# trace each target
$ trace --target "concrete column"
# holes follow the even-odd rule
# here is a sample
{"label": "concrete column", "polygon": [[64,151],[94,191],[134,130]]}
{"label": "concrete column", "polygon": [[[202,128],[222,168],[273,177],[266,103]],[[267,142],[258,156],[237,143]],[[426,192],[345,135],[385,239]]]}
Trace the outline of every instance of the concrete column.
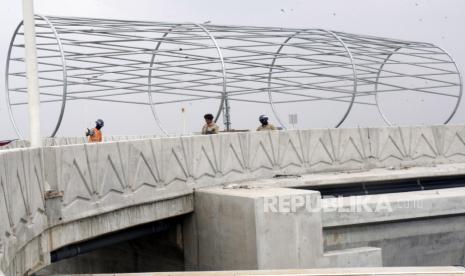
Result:
{"label": "concrete column", "polygon": [[323,255],[323,242],[321,216],[319,212],[307,212],[304,205],[306,200],[309,204],[317,204],[320,194],[314,191],[278,188],[266,189],[228,189],[216,188],[195,192],[195,216],[185,224],[185,259],[187,267],[202,270],[275,269],[316,267],[318,261]]}
{"label": "concrete column", "polygon": [[195,191],[194,215],[184,221],[184,245],[186,270],[232,270],[337,267],[382,266],[381,248],[364,247],[324,252],[321,201],[320,193],[316,191],[280,188],[227,189],[220,188],[214,188]]}
{"label": "concrete column", "polygon": [[29,113],[30,135],[31,147],[41,147],[40,120],[40,98],[39,91],[38,70],[37,57],[36,40],[33,0],[23,0],[24,33],[26,56],[26,64],[28,95]]}

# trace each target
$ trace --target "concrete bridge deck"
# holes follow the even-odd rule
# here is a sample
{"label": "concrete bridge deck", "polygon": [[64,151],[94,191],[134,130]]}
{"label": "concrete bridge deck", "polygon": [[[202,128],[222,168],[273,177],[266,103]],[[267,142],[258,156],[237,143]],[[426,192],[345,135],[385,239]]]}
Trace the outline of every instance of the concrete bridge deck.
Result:
{"label": "concrete bridge deck", "polygon": [[[269,270],[255,271],[257,270],[247,271],[215,271],[205,272],[173,272],[126,274],[111,274],[113,276],[205,276],[238,276],[259,275],[263,276],[268,275],[306,276],[435,276],[458,276],[465,275],[465,268],[461,267],[391,267],[389,268],[356,268],[334,269],[319,269]],[[82,276],[110,276],[110,274],[87,274]],[[64,276],[73,276],[71,275],[61,275]]]}
{"label": "concrete bridge deck", "polygon": [[[0,224],[0,269],[8,275],[21,275],[34,272],[50,264],[50,252],[68,245],[141,224],[193,212],[195,204],[192,197],[194,190],[234,183],[252,182],[267,183],[275,187],[304,186],[345,183],[370,179],[374,181],[389,178],[399,178],[457,175],[462,174],[465,161],[465,126],[433,126],[425,127],[339,129],[239,133],[203,136],[145,139],[95,144],[82,144],[45,147],[40,149],[14,149],[0,151],[0,220],[5,223]],[[463,214],[462,209],[446,209],[441,215]],[[299,175],[304,177],[269,180],[278,175]],[[323,218],[326,223],[339,220]]]}

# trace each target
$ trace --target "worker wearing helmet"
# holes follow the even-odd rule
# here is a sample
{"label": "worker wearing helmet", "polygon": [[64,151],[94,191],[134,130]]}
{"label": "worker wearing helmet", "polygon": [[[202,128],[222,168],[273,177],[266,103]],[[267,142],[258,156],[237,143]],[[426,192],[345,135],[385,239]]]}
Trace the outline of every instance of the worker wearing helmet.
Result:
{"label": "worker wearing helmet", "polygon": [[104,125],[104,121],[101,119],[99,119],[95,122],[96,124],[95,128],[89,129],[88,128],[85,135],[90,137],[88,139],[89,143],[99,142],[102,142],[103,138],[102,132],[101,129]]}
{"label": "worker wearing helmet", "polygon": [[257,131],[265,131],[276,130],[276,127],[273,125],[268,123],[268,117],[265,115],[260,115],[259,118],[259,120],[261,124],[257,129]]}
{"label": "worker wearing helmet", "polygon": [[212,134],[218,134],[219,130],[219,127],[215,124],[213,120],[214,118],[212,114],[205,114],[204,117],[206,123],[203,127],[201,133],[201,134],[205,135]]}

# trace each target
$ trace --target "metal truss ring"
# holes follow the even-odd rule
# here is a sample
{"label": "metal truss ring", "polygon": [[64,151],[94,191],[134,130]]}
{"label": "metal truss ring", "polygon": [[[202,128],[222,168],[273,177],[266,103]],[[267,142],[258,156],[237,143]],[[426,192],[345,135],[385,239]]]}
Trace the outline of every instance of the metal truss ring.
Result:
{"label": "metal truss ring", "polygon": [[268,93],[268,97],[272,111],[276,119],[280,126],[284,129],[286,129],[285,125],[281,119],[276,109],[275,104],[274,104],[271,90],[271,86],[272,74],[274,66],[278,56],[286,44],[293,38],[301,32],[296,32],[296,33],[289,37],[282,43],[278,49],[275,54],[275,56],[272,61],[269,68],[268,79],[268,87],[267,91]]}
{"label": "metal truss ring", "polygon": [[[158,126],[166,136],[170,133],[164,128],[162,123],[155,108],[155,104],[153,100],[152,91],[152,76],[154,64],[155,63],[156,53],[159,49],[162,43],[163,39],[167,37],[175,28],[189,24],[179,24],[174,28],[169,31],[164,33],[160,40],[157,44],[151,57],[149,73],[148,78],[148,88],[149,104],[153,115]],[[208,35],[210,39],[213,43],[217,51],[217,55],[221,63],[223,84],[222,87],[222,96],[219,108],[214,120],[216,123],[223,110],[227,97],[227,80],[226,69],[223,56],[220,48],[215,38],[203,25],[195,23],[190,23],[193,25],[198,27],[204,31]],[[230,124],[229,118],[226,118],[227,128]],[[227,105],[226,108],[230,108]],[[229,114],[225,116],[229,117]]]}
{"label": "metal truss ring", "polygon": [[162,36],[160,41],[157,44],[152,55],[149,67],[148,82],[148,94],[149,102],[151,110],[152,113],[157,125],[160,129],[165,135],[168,135],[168,133],[164,127],[163,126],[156,110],[154,104],[152,94],[152,75],[154,63],[156,55],[155,53],[157,52],[162,42],[162,40],[171,32],[165,32]]}
{"label": "metal truss ring", "polygon": [[210,38],[214,44],[215,47],[217,51],[218,57],[220,60],[222,68],[223,82],[223,87],[222,85],[223,90],[222,99],[219,109],[215,118],[216,123],[223,110],[223,107],[226,108],[225,117],[225,123],[228,131],[230,129],[231,121],[230,123],[229,112],[229,104],[227,100],[227,75],[226,68],[222,52],[215,38],[207,28],[200,24],[194,24],[197,26],[204,30],[204,31]]}
{"label": "metal truss ring", "polygon": [[[67,92],[67,71],[66,60],[61,40],[57,31],[54,25],[50,21],[47,17],[40,15],[36,15],[36,17],[42,19],[50,28],[53,33],[56,40],[59,49],[62,66],[63,74],[63,82],[62,99],[60,111],[58,119],[54,129],[50,137],[54,137],[58,131],[61,125],[63,119],[66,106]],[[7,55],[7,61],[5,73],[6,100],[8,104],[8,109],[10,120],[12,124],[15,131],[19,138],[23,139],[23,135],[17,126],[14,116],[11,103],[9,82],[10,68],[11,56],[15,41],[18,33],[20,29],[23,25],[23,21],[21,21],[16,28],[12,37],[9,47]]]}
{"label": "metal truss ring", "polygon": [[357,92],[357,74],[356,67],[354,61],[353,55],[348,47],[344,42],[338,35],[331,31],[323,29],[309,29],[307,30],[299,31],[288,37],[280,46],[276,52],[274,57],[271,63],[269,68],[268,81],[268,87],[267,91],[270,104],[272,111],[281,127],[285,129],[285,125],[279,115],[274,104],[272,94],[271,87],[272,75],[274,66],[278,56],[286,45],[291,40],[303,32],[315,30],[325,32],[329,34],[335,38],[344,48],[350,60],[353,74],[353,92],[350,101],[349,105],[340,121],[334,127],[338,128],[346,119],[351,110],[354,103]]}
{"label": "metal truss ring", "polygon": [[[399,47],[390,52],[386,57],[378,70],[376,77],[375,84],[375,101],[377,109],[383,120],[389,127],[395,125],[390,121],[388,117],[384,111],[380,103],[378,85],[379,87],[379,79],[384,67],[391,57],[396,54],[400,50],[404,47]],[[463,92],[463,86],[462,75],[460,70],[457,64],[449,53],[440,47],[434,46],[440,50],[446,55],[447,55],[451,62],[454,66],[457,72],[459,79],[459,94],[455,105],[452,111],[444,122],[443,124],[448,124],[455,115],[460,105]]]}
{"label": "metal truss ring", "polygon": [[459,93],[456,104],[453,110],[449,116],[445,121],[444,124],[448,124],[450,121],[455,115],[460,105],[463,93],[463,82],[461,70],[459,68],[457,64],[452,57],[447,51],[440,47],[438,47],[443,53],[447,55],[453,64],[457,72],[459,79]]}
{"label": "metal truss ring", "polygon": [[6,102],[8,105],[8,112],[11,123],[19,139],[24,139],[24,138],[21,132],[17,126],[13,113],[11,103],[9,84],[9,80],[10,66],[11,56],[15,39],[16,39],[17,34],[22,26],[23,26],[23,21],[21,21],[17,26],[11,39],[10,42],[8,50],[6,63],[5,78],[5,92]]}
{"label": "metal truss ring", "polygon": [[54,34],[55,38],[56,38],[60,53],[63,71],[63,90],[62,103],[60,111],[60,114],[57,123],[53,132],[50,137],[54,137],[58,131],[62,122],[65,110],[67,97],[67,71],[66,60],[64,52],[62,43],[58,33],[55,27],[50,21],[47,17],[41,15],[37,15],[41,18],[50,26],[50,28]]}

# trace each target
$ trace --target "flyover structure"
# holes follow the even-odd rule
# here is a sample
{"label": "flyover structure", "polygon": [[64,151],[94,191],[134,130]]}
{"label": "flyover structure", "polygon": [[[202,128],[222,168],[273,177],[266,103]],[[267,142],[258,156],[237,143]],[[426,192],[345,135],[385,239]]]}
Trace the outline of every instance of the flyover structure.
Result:
{"label": "flyover structure", "polygon": [[[179,103],[194,103],[203,102],[216,107],[216,121],[222,113],[226,131],[231,128],[231,105],[235,103],[249,103],[270,105],[279,124],[285,129],[284,111],[300,106],[304,108],[312,103],[331,104],[328,114],[321,110],[311,116],[329,117],[335,127],[341,126],[355,104],[375,106],[388,126],[397,123],[385,105],[398,103],[396,99],[385,102],[384,95],[408,95],[406,101],[432,99],[437,103],[440,99],[442,107],[449,112],[437,121],[448,123],[454,115],[460,102],[463,87],[461,75],[455,62],[447,52],[434,44],[316,29],[216,25],[210,24],[175,23],[47,16],[37,16],[36,22],[41,104],[54,111],[55,122],[48,135],[55,136],[64,117],[67,103],[79,100],[131,104],[150,108],[161,132],[167,134],[166,123],[160,114],[163,106]],[[24,134],[15,121],[26,102],[24,40],[23,24],[20,23],[12,36],[6,67],[6,95],[12,122],[19,136]]]}
{"label": "flyover structure", "polygon": [[203,272],[177,272],[179,273],[171,272],[150,273],[138,274],[142,276],[208,276],[212,275],[217,276],[229,276],[270,275],[281,275],[296,276],[300,275],[313,276],[381,276],[393,275],[414,276],[457,276],[465,274],[465,270],[463,268],[455,267],[445,267],[441,268],[435,267],[405,267],[401,268],[371,268],[331,269],[312,269],[290,270],[244,271],[225,271]]}
{"label": "flyover structure", "polygon": [[[217,135],[156,138],[89,144],[75,144],[45,147],[36,149],[21,148],[0,151],[0,270],[7,275],[28,275],[50,266],[56,253],[71,246],[136,226],[176,217],[181,218],[185,269],[198,270],[302,268],[358,266],[453,265],[464,264],[465,232],[465,188],[460,185],[465,167],[465,126],[427,126],[420,127],[359,128],[355,129],[324,129],[221,134]],[[372,212],[366,210],[339,212],[307,212],[301,208],[288,212],[266,212],[264,202],[272,198],[285,199],[297,195],[310,198],[311,204],[317,205],[328,200],[326,187],[339,187],[356,183],[363,184],[368,206],[376,205],[380,198],[392,208],[388,211]],[[412,180],[419,188],[410,191],[398,188],[398,192],[372,193],[372,189],[379,190],[390,186],[395,179],[398,187],[408,187]],[[436,188],[423,179],[433,178],[445,181],[454,177],[447,187]],[[405,208],[405,203],[413,201],[421,203],[421,208]],[[349,209],[356,203],[346,200],[341,203]],[[52,265],[59,271],[63,268],[58,261]],[[72,258],[66,267],[73,268]]]}

